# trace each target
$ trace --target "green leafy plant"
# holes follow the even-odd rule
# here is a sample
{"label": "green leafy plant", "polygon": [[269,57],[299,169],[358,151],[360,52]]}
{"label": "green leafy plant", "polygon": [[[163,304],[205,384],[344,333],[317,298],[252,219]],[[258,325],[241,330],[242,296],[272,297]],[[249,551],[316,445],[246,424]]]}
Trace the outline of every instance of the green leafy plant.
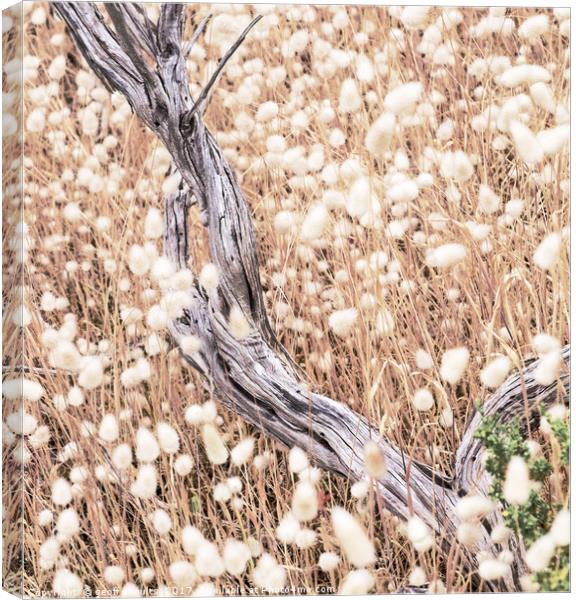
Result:
{"label": "green leafy plant", "polygon": [[548,418],[553,434],[557,441],[560,447],[560,456],[562,464],[567,466],[569,463],[570,439],[569,420],[565,421],[561,419],[552,419],[548,417]]}
{"label": "green leafy plant", "polygon": [[[486,451],[485,460],[486,471],[493,477],[489,494],[491,498],[499,503],[506,526],[522,537],[528,546],[548,532],[554,517],[561,506],[551,506],[540,491],[535,489],[531,491],[527,502],[517,507],[507,503],[503,495],[503,488],[508,463],[513,456],[519,456],[526,460],[529,468],[531,480],[544,485],[554,469],[552,464],[544,457],[531,457],[528,445],[523,435],[520,418],[516,418],[506,423],[501,422],[497,415],[484,415],[479,407],[483,419],[475,437],[481,441]],[[570,571],[568,546],[558,550],[554,558],[546,569],[535,574],[534,578],[542,591],[565,591],[569,589],[569,577]],[[563,466],[569,463],[569,425],[563,419],[554,419],[546,414],[551,430],[560,449],[560,459]]]}

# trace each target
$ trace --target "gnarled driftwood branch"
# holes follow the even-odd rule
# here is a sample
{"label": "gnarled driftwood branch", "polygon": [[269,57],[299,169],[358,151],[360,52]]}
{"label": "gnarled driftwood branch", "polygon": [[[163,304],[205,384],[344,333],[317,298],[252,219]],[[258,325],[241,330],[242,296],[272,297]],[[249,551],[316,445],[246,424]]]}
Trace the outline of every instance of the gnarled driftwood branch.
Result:
{"label": "gnarled driftwood branch", "polygon": [[[157,24],[152,23],[138,5],[112,3],[105,5],[115,29],[111,29],[93,3],[55,2],[55,6],[87,61],[107,86],[124,94],[135,112],[166,146],[183,179],[178,192],[165,199],[165,254],[182,268],[188,267],[187,212],[192,203],[198,203],[208,233],[210,256],[221,272],[218,290],[207,293],[196,282],[190,290],[191,303],[182,317],[171,323],[170,333],[176,343],[183,336],[194,334],[202,340],[201,350],[193,356],[184,354],[184,359],[204,376],[207,385],[226,407],[289,448],[298,445],[306,450],[319,466],[355,480],[363,477],[363,449],[368,440],[377,441],[388,462],[388,475],[376,484],[386,509],[403,520],[415,513],[435,531],[441,552],[448,554],[456,541],[457,518],[453,510],[459,497],[469,492],[486,492],[489,482],[480,460],[480,444],[473,438],[481,419],[476,414],[467,425],[457,455],[452,479],[435,472],[430,466],[412,459],[393,444],[379,438],[378,430],[365,418],[343,404],[309,390],[275,336],[268,320],[260,278],[254,229],[248,207],[235,176],[202,118],[210,91],[228,58],[245,36],[253,22],[219,64],[216,73],[195,101],[190,95],[185,63],[190,47],[182,48],[184,5],[164,4]],[[538,410],[557,400],[559,385],[537,386],[533,377],[536,362],[510,377],[498,392],[484,405],[488,414],[499,413],[504,421],[521,412],[536,423]],[[251,333],[239,341],[229,331],[228,316],[233,306],[240,307],[251,326]],[[522,549],[518,540],[511,541],[517,557],[513,576],[492,587],[511,591],[518,588],[518,575],[522,570]],[[462,549],[471,574],[475,570],[473,553],[490,546],[489,533],[495,517],[486,520],[483,539],[473,548]],[[206,27],[207,19],[203,20],[192,39],[193,43]],[[568,372],[562,371],[561,386],[568,388]],[[562,355],[569,361],[569,348]]]}

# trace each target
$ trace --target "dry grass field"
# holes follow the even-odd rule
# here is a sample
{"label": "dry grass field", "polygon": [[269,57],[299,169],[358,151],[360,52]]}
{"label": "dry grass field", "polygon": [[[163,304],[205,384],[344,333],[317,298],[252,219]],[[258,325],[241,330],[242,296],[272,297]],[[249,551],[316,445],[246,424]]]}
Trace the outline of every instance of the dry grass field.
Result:
{"label": "dry grass field", "polygon": [[[354,408],[406,454],[450,475],[461,435],[477,401],[483,403],[508,375],[539,354],[543,358],[537,382],[554,383],[561,367],[559,348],[569,342],[569,11],[562,9],[411,8],[244,5],[190,5],[184,39],[205,14],[215,15],[187,60],[192,96],[196,97],[220,58],[256,14],[264,15],[228,65],[210,101],[205,120],[237,176],[254,218],[265,299],[274,330],[314,390]],[[499,548],[479,580],[474,577],[485,556],[471,570],[444,558],[434,547],[418,551],[418,535],[386,510],[367,480],[357,483],[315,468],[312,456],[282,447],[223,408],[169,341],[165,325],[181,308],[166,292],[168,281],[185,286],[190,272],[176,272],[162,256],[162,196],[174,183],[168,174],[172,159],[119,93],[110,93],[90,71],[49,3],[26,3],[24,21],[24,156],[23,215],[18,213],[15,158],[17,121],[17,81],[3,65],[4,201],[5,287],[5,347],[13,353],[19,331],[24,335],[24,384],[16,372],[4,372],[5,587],[33,596],[49,589],[62,596],[115,591],[123,596],[245,594],[286,589],[290,592],[388,593],[410,584],[436,591],[478,591],[516,565]],[[530,432],[530,448],[546,456],[553,469],[538,493],[555,514],[569,503],[569,480],[553,434],[544,426]],[[191,210],[190,269],[206,288],[217,283],[198,212]],[[20,242],[24,252],[23,300],[10,296],[19,266],[13,255]],[[4,49],[16,44],[17,14],[3,13]],[[19,566],[18,518],[24,518],[24,565]],[[565,543],[556,537],[545,568]],[[25,414],[9,410],[22,393]],[[159,5],[145,5],[150,19],[157,20]],[[524,590],[538,586],[529,575],[522,580]],[[23,506],[16,491],[23,468]],[[554,415],[568,418],[559,404]]]}

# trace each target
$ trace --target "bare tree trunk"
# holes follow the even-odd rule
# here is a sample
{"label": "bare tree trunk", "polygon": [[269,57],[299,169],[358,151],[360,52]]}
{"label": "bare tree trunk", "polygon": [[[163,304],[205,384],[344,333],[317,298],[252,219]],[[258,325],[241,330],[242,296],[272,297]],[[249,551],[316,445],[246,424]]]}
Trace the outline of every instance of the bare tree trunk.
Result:
{"label": "bare tree trunk", "polygon": [[[363,448],[368,440],[377,441],[388,463],[388,475],[376,484],[386,509],[403,520],[414,514],[424,520],[436,535],[439,551],[447,555],[456,542],[457,519],[453,509],[459,497],[474,491],[486,493],[490,482],[479,459],[481,447],[474,435],[481,421],[478,414],[469,421],[456,457],[453,478],[434,472],[434,468],[412,459],[393,444],[379,438],[378,430],[346,405],[310,391],[273,332],[267,316],[259,272],[254,229],[248,207],[233,172],[202,119],[207,99],[220,71],[257,19],[253,22],[218,65],[217,72],[195,102],[190,96],[181,38],[185,5],[164,4],[157,25],[151,22],[138,4],[105,4],[116,31],[109,29],[94,3],[54,3],[86,60],[106,85],[125,94],[135,112],[167,147],[183,180],[178,192],[165,199],[165,254],[181,268],[188,267],[187,214],[190,205],[198,203],[208,233],[210,256],[221,272],[218,290],[208,293],[195,283],[190,291],[192,305],[170,325],[170,333],[176,344],[184,335],[197,335],[203,344],[196,355],[183,354],[186,361],[203,375],[207,386],[229,410],[288,447],[299,446],[305,449],[319,466],[354,480],[363,478]],[[487,414],[500,414],[504,421],[530,408],[530,419],[537,420],[538,410],[558,400],[559,386],[540,387],[533,380],[536,362],[514,375],[483,405]],[[240,307],[251,326],[251,333],[240,341],[229,332],[228,317],[232,306]],[[474,552],[491,547],[489,532],[495,518],[486,520],[483,540],[474,548],[461,549],[469,572],[475,572]],[[518,588],[518,576],[522,571],[522,549],[518,540],[512,541],[517,561],[513,576],[491,587],[510,591]],[[192,38],[193,43],[207,26],[205,18]],[[564,369],[560,381],[565,389],[569,384],[569,375]],[[569,361],[569,347],[562,354]],[[157,67],[149,67],[151,58]]]}

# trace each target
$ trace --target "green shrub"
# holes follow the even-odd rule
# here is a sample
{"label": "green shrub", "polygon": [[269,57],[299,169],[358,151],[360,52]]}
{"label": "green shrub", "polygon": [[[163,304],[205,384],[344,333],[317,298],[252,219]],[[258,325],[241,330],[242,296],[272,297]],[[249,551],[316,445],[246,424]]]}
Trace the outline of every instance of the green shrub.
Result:
{"label": "green shrub", "polygon": [[[497,416],[485,416],[479,407],[483,419],[475,437],[481,441],[486,451],[485,469],[493,477],[489,494],[491,498],[499,503],[506,526],[513,530],[517,536],[521,536],[528,547],[535,541],[547,533],[557,512],[562,506],[550,505],[541,491],[531,491],[527,502],[519,506],[514,506],[506,502],[502,493],[508,463],[513,456],[519,456],[525,459],[529,467],[531,480],[545,484],[554,469],[546,457],[531,458],[528,446],[522,431],[520,418],[516,418],[507,423],[502,423]],[[533,576],[542,591],[567,591],[569,587],[570,566],[569,561],[569,547],[561,547],[547,569],[537,573]],[[560,450],[560,459],[563,466],[569,463],[569,426],[567,422],[544,415],[550,424],[551,430]]]}

